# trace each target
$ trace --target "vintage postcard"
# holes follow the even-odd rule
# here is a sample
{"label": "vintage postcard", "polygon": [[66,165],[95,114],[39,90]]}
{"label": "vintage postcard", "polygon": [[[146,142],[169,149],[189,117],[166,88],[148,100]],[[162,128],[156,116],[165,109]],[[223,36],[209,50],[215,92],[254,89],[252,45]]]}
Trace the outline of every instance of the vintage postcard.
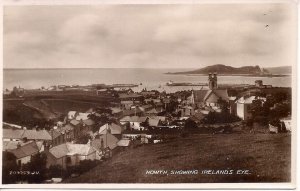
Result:
{"label": "vintage postcard", "polygon": [[273,188],[286,189],[295,187],[295,129],[297,34],[297,3],[292,1],[258,1],[232,2],[220,1],[206,2],[158,1],[154,3],[149,1],[108,2],[100,1],[87,2],[54,1],[48,2],[4,1],[2,8],[3,45],[2,124],[2,188],[98,188],[174,188],[178,189],[213,188]]}

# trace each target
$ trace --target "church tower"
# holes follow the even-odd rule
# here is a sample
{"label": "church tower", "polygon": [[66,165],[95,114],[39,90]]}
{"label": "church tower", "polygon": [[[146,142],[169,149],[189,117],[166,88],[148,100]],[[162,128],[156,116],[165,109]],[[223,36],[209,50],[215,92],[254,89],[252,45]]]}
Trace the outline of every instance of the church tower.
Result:
{"label": "church tower", "polygon": [[217,84],[217,73],[211,74],[213,73],[209,73],[208,81],[209,89],[214,90],[212,89],[217,89],[218,85]]}

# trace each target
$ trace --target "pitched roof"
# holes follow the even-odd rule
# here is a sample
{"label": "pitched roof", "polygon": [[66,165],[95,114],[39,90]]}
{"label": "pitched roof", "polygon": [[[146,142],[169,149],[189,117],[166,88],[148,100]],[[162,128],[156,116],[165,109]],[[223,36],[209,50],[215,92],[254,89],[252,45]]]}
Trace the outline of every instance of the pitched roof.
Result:
{"label": "pitched roof", "polygon": [[150,118],[148,120],[149,126],[153,126],[154,127],[158,126],[158,125],[160,121],[160,119]]}
{"label": "pitched roof", "polygon": [[59,158],[60,158],[67,155],[68,151],[67,145],[66,143],[64,144],[58,145],[53,147],[49,149],[49,151],[54,157]]}
{"label": "pitched roof", "polygon": [[132,116],[125,116],[124,118],[120,119],[120,121],[127,122],[145,122],[147,118],[147,117]]}
{"label": "pitched roof", "polygon": [[194,96],[195,102],[203,102],[205,101],[213,103],[217,102],[219,98],[221,98],[226,101],[230,100],[229,99],[228,93],[226,89],[216,89],[212,90],[195,90],[194,92]]}
{"label": "pitched roof", "polygon": [[157,119],[163,121],[167,120],[166,119],[166,117],[164,116],[150,116],[147,118],[152,119]]}
{"label": "pitched roof", "polygon": [[3,129],[3,138],[12,139],[22,139],[23,135],[25,131],[26,130],[20,129]]}
{"label": "pitched roof", "polygon": [[195,102],[203,102],[203,101],[209,90],[194,90],[194,96]]}
{"label": "pitched roof", "polygon": [[121,126],[114,123],[109,124],[107,123],[105,124],[99,128],[99,134],[107,134],[107,129],[110,129],[110,132],[112,135],[117,134],[122,134],[122,130],[123,130]]}
{"label": "pitched roof", "polygon": [[208,96],[204,98],[204,102],[205,101],[209,103],[217,103],[220,97],[218,96],[213,92],[211,92]]}
{"label": "pitched roof", "polygon": [[3,150],[10,150],[17,149],[19,143],[20,146],[23,146],[32,142],[32,141],[25,142],[19,141],[3,141]]}
{"label": "pitched roof", "polygon": [[51,134],[52,139],[54,139],[60,136],[61,135],[61,131],[60,133],[57,129],[51,129],[49,132],[50,136]]}
{"label": "pitched roof", "polygon": [[129,115],[133,115],[138,114],[144,112],[139,108],[136,109],[124,110],[123,109],[123,114],[124,116]]}
{"label": "pitched roof", "polygon": [[96,151],[95,149],[88,144],[75,144],[67,143],[67,147],[69,152],[68,153],[67,155],[74,155],[78,154],[79,155],[84,155],[86,156]]}
{"label": "pitched roof", "polygon": [[43,140],[52,140],[52,138],[48,131],[46,130],[26,130],[23,135],[23,137],[27,137],[25,138],[30,139],[36,140],[34,139]]}
{"label": "pitched roof", "polygon": [[75,126],[81,123],[80,122],[80,121],[74,119],[70,121],[71,124]]}
{"label": "pitched roof", "polygon": [[229,98],[227,89],[217,89],[212,91],[219,97],[226,101],[229,101]]}
{"label": "pitched roof", "polygon": [[113,135],[109,133],[108,133],[104,135],[101,135],[100,137],[93,140],[91,142],[92,148],[93,146],[96,150],[101,151],[101,139],[103,139],[103,146],[104,148],[109,147],[110,149],[114,149],[117,145],[117,143],[119,140]]}
{"label": "pitched roof", "polygon": [[130,142],[130,140],[128,139],[122,139],[117,143],[117,147],[118,146],[124,147],[129,146]]}
{"label": "pitched roof", "polygon": [[39,152],[39,149],[36,143],[34,141],[27,144],[26,144],[22,146],[19,148],[8,151],[12,153],[16,156],[17,160],[18,159],[28,156],[30,156]]}
{"label": "pitched roof", "polygon": [[83,123],[86,125],[90,126],[95,124],[95,122],[91,119],[85,119],[87,120],[83,120]]}
{"label": "pitched roof", "polygon": [[119,108],[115,107],[114,107],[109,108],[112,110],[112,114],[115,114],[121,112],[123,111]]}
{"label": "pitched roof", "polygon": [[54,157],[59,158],[64,157],[62,156],[73,155],[82,155],[86,156],[96,151],[95,149],[88,144],[81,144],[63,143],[65,144],[58,145],[49,149],[49,151]]}
{"label": "pitched roof", "polygon": [[140,106],[141,110],[144,110],[145,111],[153,108],[153,106],[151,105],[144,105]]}
{"label": "pitched roof", "polygon": [[154,108],[146,112],[148,114],[158,114],[159,112]]}

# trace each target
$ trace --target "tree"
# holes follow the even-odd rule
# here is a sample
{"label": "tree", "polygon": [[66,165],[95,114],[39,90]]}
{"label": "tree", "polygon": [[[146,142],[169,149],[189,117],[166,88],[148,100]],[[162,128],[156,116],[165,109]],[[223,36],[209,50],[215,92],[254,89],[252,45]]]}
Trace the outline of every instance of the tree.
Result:
{"label": "tree", "polygon": [[191,119],[187,119],[184,126],[185,129],[196,129],[198,127],[196,122]]}
{"label": "tree", "polygon": [[16,162],[16,158],[14,154],[13,154],[9,152],[5,151],[3,152],[2,175],[2,183],[7,184],[11,184],[16,183],[16,181],[20,180],[18,176],[12,172],[15,172],[19,170],[19,168]]}
{"label": "tree", "polygon": [[220,97],[217,102],[220,107],[220,108],[223,114],[224,113],[228,113],[229,111],[229,103],[228,102],[224,100]]}
{"label": "tree", "polygon": [[60,177],[64,177],[66,172],[65,171],[62,167],[61,165],[51,165],[48,170],[47,176],[49,177],[47,178]]}
{"label": "tree", "polygon": [[47,167],[46,169],[47,156],[43,153],[37,153],[37,154],[32,156],[30,162],[24,165],[23,166],[22,170],[31,172],[32,173],[27,176],[26,175],[26,180],[30,183],[42,183],[45,179],[46,181]]}
{"label": "tree", "polygon": [[88,142],[91,138],[92,137],[88,134],[85,134],[81,136],[77,139],[76,143],[79,144],[87,144]]}

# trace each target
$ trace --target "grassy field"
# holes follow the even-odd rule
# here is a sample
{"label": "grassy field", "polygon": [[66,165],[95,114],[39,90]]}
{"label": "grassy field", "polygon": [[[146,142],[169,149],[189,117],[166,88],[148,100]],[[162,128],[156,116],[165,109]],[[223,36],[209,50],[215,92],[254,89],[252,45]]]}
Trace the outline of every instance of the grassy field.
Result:
{"label": "grassy field", "polygon": [[[90,171],[75,178],[65,180],[65,182],[76,183],[213,183],[258,182],[286,182],[290,181],[291,142],[291,134],[225,134],[209,135],[199,134],[197,135],[191,135],[185,138],[178,137],[167,142],[153,145],[146,145],[120,152],[111,159],[104,162]],[[232,170],[233,174],[228,175],[221,174],[205,174],[202,170],[214,170],[215,173],[219,170]],[[198,174],[183,175],[171,174],[177,170],[198,170]],[[147,170],[164,170],[168,172],[167,174],[146,174]],[[249,170],[249,174],[240,175],[236,174],[238,170]]]}

